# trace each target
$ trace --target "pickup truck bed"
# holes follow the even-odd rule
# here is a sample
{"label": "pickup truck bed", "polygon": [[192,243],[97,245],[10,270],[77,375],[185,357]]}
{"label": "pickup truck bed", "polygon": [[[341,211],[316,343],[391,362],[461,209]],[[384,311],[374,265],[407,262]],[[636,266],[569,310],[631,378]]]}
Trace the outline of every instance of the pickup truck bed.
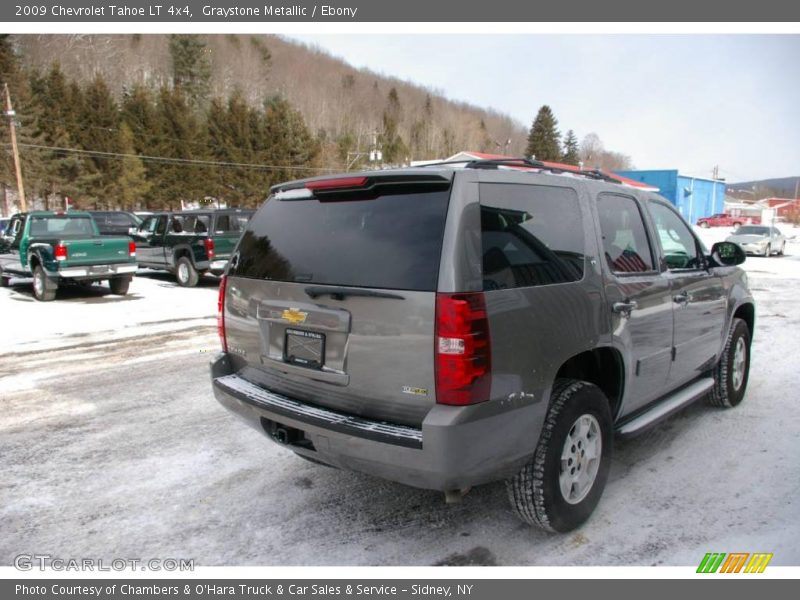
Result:
{"label": "pickup truck bed", "polygon": [[130,281],[137,268],[135,244],[128,237],[102,237],[90,215],[78,212],[68,213],[33,212],[16,215],[12,218],[7,234],[0,242],[0,285],[7,285],[10,277],[33,277],[34,296],[39,300],[45,301],[54,299],[59,286],[74,282],[90,283],[108,280],[113,294],[126,294]]}

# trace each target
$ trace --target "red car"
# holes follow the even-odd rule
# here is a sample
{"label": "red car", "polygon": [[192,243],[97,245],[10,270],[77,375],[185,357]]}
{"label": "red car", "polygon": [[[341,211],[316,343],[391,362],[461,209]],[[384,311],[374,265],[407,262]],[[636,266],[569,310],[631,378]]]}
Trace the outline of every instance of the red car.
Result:
{"label": "red car", "polygon": [[697,219],[697,225],[704,228],[713,227],[738,227],[744,224],[752,224],[757,225],[761,223],[760,217],[756,216],[732,215],[722,213]]}

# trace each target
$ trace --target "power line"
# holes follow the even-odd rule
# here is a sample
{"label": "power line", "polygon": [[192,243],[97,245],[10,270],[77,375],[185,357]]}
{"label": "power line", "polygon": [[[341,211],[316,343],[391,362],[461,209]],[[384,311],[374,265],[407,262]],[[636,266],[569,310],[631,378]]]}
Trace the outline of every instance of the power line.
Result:
{"label": "power line", "polygon": [[[144,161],[171,164],[210,166],[232,168],[247,168],[259,170],[271,170],[275,171],[286,170],[332,172],[336,169],[315,167],[309,167],[290,165],[266,165],[250,163],[243,163],[180,158],[111,152],[54,146],[26,143],[19,143],[19,147],[79,154],[92,157],[121,159],[130,158],[137,158]],[[3,147],[10,147],[9,143],[3,143]]]}

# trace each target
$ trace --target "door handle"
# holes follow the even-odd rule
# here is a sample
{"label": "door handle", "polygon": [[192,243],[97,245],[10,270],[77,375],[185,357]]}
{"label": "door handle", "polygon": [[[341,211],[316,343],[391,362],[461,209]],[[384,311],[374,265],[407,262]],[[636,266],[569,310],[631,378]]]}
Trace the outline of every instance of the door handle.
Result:
{"label": "door handle", "polygon": [[632,300],[625,300],[627,301],[615,302],[612,306],[613,312],[621,314],[625,316],[629,316],[631,311],[637,308],[638,306],[637,302]]}
{"label": "door handle", "polygon": [[678,304],[685,306],[689,303],[689,295],[685,291],[680,293],[673,296],[673,301]]}

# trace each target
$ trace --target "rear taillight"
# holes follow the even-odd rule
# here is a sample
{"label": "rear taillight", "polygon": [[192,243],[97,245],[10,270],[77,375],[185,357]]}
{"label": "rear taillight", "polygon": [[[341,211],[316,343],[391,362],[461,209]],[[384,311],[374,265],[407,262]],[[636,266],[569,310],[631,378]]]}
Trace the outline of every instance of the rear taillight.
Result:
{"label": "rear taillight", "polygon": [[129,256],[131,257],[135,257],[136,255],[136,246],[135,242],[131,240],[128,245]]}
{"label": "rear taillight", "polygon": [[54,256],[57,261],[61,261],[66,260],[68,255],[67,248],[63,243],[58,243],[54,249]]}
{"label": "rear taillight", "polygon": [[213,239],[207,238],[204,240],[204,244],[208,259],[211,260],[215,257],[215,247]]}
{"label": "rear taillight", "polygon": [[217,323],[218,333],[223,353],[228,351],[227,345],[224,316],[224,307],[227,277],[223,274],[219,285],[218,304]]}
{"label": "rear taillight", "polygon": [[480,292],[448,294],[437,293],[436,298],[435,364],[436,370],[436,393],[437,403],[452,405],[465,405],[478,403],[488,400],[491,386],[491,343],[484,294]]}

